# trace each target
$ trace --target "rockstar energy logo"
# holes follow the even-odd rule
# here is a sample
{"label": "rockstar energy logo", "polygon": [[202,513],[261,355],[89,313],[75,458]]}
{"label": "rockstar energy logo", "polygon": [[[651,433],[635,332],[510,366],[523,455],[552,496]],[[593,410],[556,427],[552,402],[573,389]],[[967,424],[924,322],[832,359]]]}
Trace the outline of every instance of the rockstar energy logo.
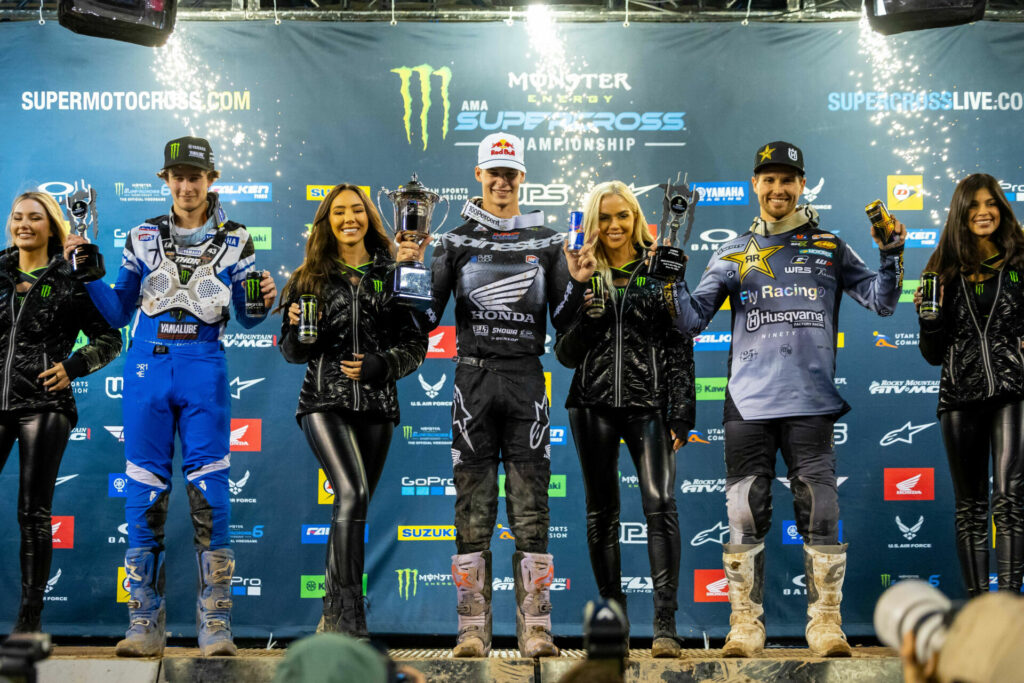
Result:
{"label": "rockstar energy logo", "polygon": [[175,159],[178,158],[180,147],[180,143],[172,143],[170,146],[170,152],[171,158]]}
{"label": "rockstar energy logo", "polygon": [[395,570],[397,575],[398,583],[398,589],[400,597],[407,601],[410,597],[410,587],[411,589],[411,595],[415,597],[418,585],[418,569],[404,568]]}
{"label": "rockstar energy logo", "polygon": [[431,76],[440,77],[440,93],[443,110],[442,131],[442,140],[447,137],[450,109],[449,88],[452,78],[451,69],[447,66],[436,69],[427,64],[411,67],[402,66],[390,70],[400,77],[400,92],[403,103],[403,121],[408,143],[412,144],[411,122],[413,106],[413,100],[410,89],[413,73],[419,77],[420,105],[419,118],[423,149],[426,150],[429,142],[428,115],[432,105],[432,95]]}

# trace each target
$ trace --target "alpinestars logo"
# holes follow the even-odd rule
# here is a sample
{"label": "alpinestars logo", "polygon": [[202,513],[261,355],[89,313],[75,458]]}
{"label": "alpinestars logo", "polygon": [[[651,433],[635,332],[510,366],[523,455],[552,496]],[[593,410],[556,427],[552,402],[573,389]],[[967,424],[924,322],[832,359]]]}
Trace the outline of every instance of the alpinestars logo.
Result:
{"label": "alpinestars logo", "polygon": [[403,104],[403,122],[408,144],[412,144],[411,122],[413,107],[413,100],[410,88],[413,74],[419,77],[419,91],[421,100],[419,115],[420,128],[419,133],[422,140],[423,150],[427,150],[429,139],[429,113],[432,106],[432,93],[431,76],[437,76],[440,80],[440,91],[442,110],[442,139],[446,138],[448,132],[450,111],[449,87],[452,79],[452,70],[446,66],[435,69],[426,63],[413,67],[402,66],[391,69],[391,73],[397,74],[400,80],[400,93]]}
{"label": "alpinestars logo", "polygon": [[[540,402],[534,402],[535,412],[535,421],[531,424],[530,435],[530,445],[531,449],[538,449],[545,440],[545,437],[549,437],[549,428],[550,424],[548,406],[546,397]],[[545,445],[545,458],[550,459],[550,443]]]}
{"label": "alpinestars logo", "polygon": [[[460,388],[456,385],[454,389],[453,404],[452,409],[453,441],[461,436],[471,450],[476,451],[470,439],[467,430],[467,424],[472,418],[472,416],[465,407],[465,403]],[[459,451],[452,449],[453,459],[453,465],[459,464],[462,460],[459,456]]]}
{"label": "alpinestars logo", "polygon": [[430,384],[423,378],[422,374],[418,374],[419,383],[429,399],[433,399],[437,397],[443,387],[446,380],[446,374],[443,374],[439,381],[435,384]]}
{"label": "alpinestars logo", "polygon": [[712,528],[701,531],[696,534],[691,541],[691,546],[699,546],[708,543],[724,544],[725,541],[729,534],[729,530],[728,525],[722,522],[718,522]]}
{"label": "alpinestars logo", "polygon": [[233,388],[231,394],[234,399],[241,399],[241,392],[246,389],[265,380],[265,378],[260,378],[248,380],[241,380],[238,376],[230,382],[229,386]]}
{"label": "alpinestars logo", "polygon": [[469,299],[481,310],[471,311],[472,317],[479,320],[496,320],[534,323],[534,315],[511,311],[508,304],[515,304],[522,300],[533,284],[541,268],[537,267],[531,269],[476,288],[469,293]]}
{"label": "alpinestars logo", "polygon": [[879,442],[881,446],[888,446],[899,442],[911,444],[914,435],[937,423],[929,423],[921,425],[912,425],[909,420],[904,426],[886,433]]}

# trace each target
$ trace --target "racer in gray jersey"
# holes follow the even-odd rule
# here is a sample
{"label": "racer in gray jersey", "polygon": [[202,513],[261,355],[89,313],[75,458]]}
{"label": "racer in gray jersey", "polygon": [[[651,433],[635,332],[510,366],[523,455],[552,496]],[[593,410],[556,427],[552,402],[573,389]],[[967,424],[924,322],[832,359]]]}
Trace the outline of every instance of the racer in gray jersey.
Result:
{"label": "racer in gray jersey", "polygon": [[[458,641],[452,653],[458,657],[486,656],[491,646],[491,556],[489,548],[497,513],[499,458],[505,468],[506,510],[517,548],[513,557],[519,650],[526,657],[557,655],[551,632],[550,586],[554,577],[553,558],[547,551],[549,515],[547,497],[550,476],[549,409],[539,356],[544,352],[547,310],[557,330],[570,325],[582,302],[586,285],[596,266],[590,244],[578,252],[565,251],[563,236],[544,226],[543,212],[519,215],[518,188],[525,174],[522,141],[513,135],[491,134],[479,145],[476,177],[482,188],[482,201],[464,206],[465,224],[444,235],[434,250],[432,265],[433,306],[425,313],[432,326],[439,324],[450,294],[454,293],[458,354],[452,410],[456,548],[452,563],[459,619]],[[422,250],[407,242],[401,246],[396,260],[423,260]]]}
{"label": "racer in gray jersey", "polygon": [[732,312],[732,341],[724,418],[727,504],[731,537],[723,556],[732,608],[731,627],[723,652],[727,656],[753,656],[763,648],[764,539],[771,522],[771,482],[774,477],[776,452],[780,449],[787,466],[798,530],[804,539],[808,608],[807,640],[814,653],[824,656],[850,656],[850,648],[841,629],[840,604],[847,549],[838,539],[838,502],[832,434],[834,421],[850,408],[834,387],[838,313],[842,292],[883,317],[894,313],[901,291],[904,226],[896,220],[893,238],[885,245],[873,234],[882,254],[879,272],[872,272],[846,242],[819,226],[819,216],[811,206],[796,206],[805,184],[802,152],[794,145],[779,140],[757,150],[752,185],[761,209],[749,232],[722,245],[713,256],[692,295],[683,282],[674,287],[672,296],[678,327],[696,336],[728,297]]}

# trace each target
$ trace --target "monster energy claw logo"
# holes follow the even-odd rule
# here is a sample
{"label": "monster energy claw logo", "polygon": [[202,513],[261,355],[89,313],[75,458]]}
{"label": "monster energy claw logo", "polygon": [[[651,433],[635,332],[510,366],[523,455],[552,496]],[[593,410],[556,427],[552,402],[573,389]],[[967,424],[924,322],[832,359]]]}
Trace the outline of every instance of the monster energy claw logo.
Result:
{"label": "monster energy claw logo", "polygon": [[180,145],[179,143],[172,143],[170,146],[170,153],[171,157],[176,159],[178,156]]}
{"label": "monster energy claw logo", "polygon": [[118,196],[122,196],[124,192],[125,186],[124,182],[115,182],[115,194]]}
{"label": "monster energy claw logo", "polygon": [[421,100],[420,119],[420,132],[423,143],[423,150],[427,149],[429,139],[428,128],[428,114],[431,108],[432,102],[431,76],[439,76],[441,80],[440,88],[443,109],[442,132],[442,139],[446,138],[448,130],[448,123],[450,110],[449,87],[452,77],[451,69],[447,66],[436,69],[426,63],[411,68],[403,66],[391,69],[391,73],[396,73],[400,79],[400,92],[403,103],[403,121],[408,143],[412,145],[411,134],[412,98],[410,88],[413,72],[419,76]]}
{"label": "monster energy claw logo", "polygon": [[191,271],[182,267],[179,271],[179,277],[181,285],[186,285],[191,277]]}
{"label": "monster energy claw logo", "polygon": [[415,597],[418,584],[418,569],[403,568],[395,570],[398,578],[398,587],[399,595],[405,600],[409,600],[410,596],[410,586],[412,596]]}
{"label": "monster energy claw logo", "polygon": [[403,425],[403,432],[404,438],[409,439],[412,435],[412,430],[413,432],[412,426],[408,425]]}
{"label": "monster energy claw logo", "polygon": [[383,291],[383,283],[381,280],[375,279],[372,281],[374,288],[375,292],[379,293]]}
{"label": "monster energy claw logo", "polygon": [[254,278],[247,278],[245,281],[246,293],[247,299],[251,301],[257,300],[260,296],[261,288],[260,290],[261,281]]}
{"label": "monster energy claw logo", "polygon": [[48,285],[42,285],[41,290],[41,298],[45,298],[49,296],[51,292],[51,286],[47,284]]}

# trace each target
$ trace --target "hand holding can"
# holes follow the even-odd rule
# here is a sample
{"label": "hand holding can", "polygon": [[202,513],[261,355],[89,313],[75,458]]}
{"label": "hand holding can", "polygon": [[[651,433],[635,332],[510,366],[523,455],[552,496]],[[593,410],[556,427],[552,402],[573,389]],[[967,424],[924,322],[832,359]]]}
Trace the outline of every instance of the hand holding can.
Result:
{"label": "hand holding can", "polygon": [[921,319],[926,320],[934,320],[939,317],[941,310],[940,289],[937,272],[923,272],[921,280],[921,302],[918,308],[918,314]]}

